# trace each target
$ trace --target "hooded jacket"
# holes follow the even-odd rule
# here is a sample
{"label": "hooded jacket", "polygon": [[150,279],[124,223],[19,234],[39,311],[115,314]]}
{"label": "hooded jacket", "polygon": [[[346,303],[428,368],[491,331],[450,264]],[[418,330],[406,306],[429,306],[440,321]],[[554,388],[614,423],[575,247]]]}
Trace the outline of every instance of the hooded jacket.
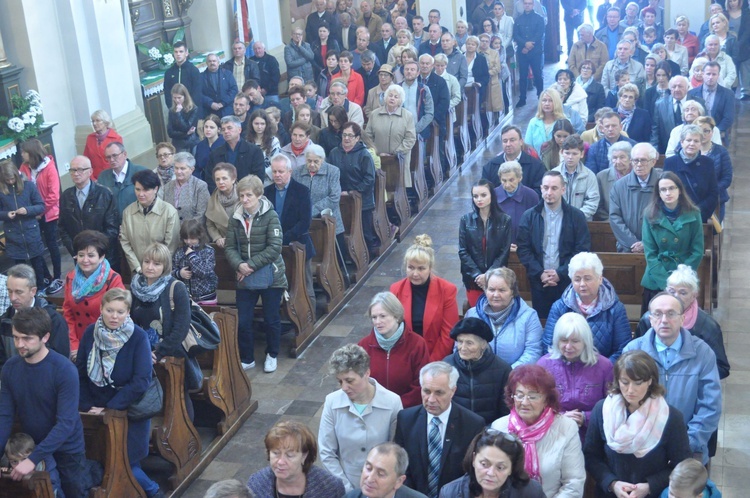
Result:
{"label": "hooded jacket", "polygon": [[351,191],[356,191],[360,193],[362,197],[362,211],[374,209],[375,205],[374,193],[375,185],[375,165],[372,157],[363,143],[360,141],[348,152],[341,147],[337,147],[332,150],[328,158],[329,163],[338,167],[340,171],[340,183],[342,192]]}

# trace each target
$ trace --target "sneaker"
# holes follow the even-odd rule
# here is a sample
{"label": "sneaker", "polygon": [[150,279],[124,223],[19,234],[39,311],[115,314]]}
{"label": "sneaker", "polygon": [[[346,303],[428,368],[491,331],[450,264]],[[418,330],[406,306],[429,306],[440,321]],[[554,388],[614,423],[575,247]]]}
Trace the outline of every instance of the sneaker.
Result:
{"label": "sneaker", "polygon": [[37,298],[45,298],[47,297],[46,288],[44,289],[38,290],[35,296]]}
{"label": "sneaker", "polygon": [[254,361],[250,363],[246,363],[242,362],[241,364],[244,371],[245,370],[254,369],[256,365],[256,362]]}
{"label": "sneaker", "polygon": [[276,371],[277,367],[277,358],[274,358],[269,355],[266,355],[266,357],[264,365],[264,372],[269,373]]}
{"label": "sneaker", "polygon": [[53,295],[58,293],[63,290],[64,284],[61,279],[54,279],[49,285],[45,291],[47,295]]}

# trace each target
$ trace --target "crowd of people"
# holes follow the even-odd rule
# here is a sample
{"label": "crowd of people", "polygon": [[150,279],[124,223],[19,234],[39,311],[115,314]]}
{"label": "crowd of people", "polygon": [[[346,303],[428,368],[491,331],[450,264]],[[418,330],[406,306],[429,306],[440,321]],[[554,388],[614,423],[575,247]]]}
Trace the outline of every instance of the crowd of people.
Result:
{"label": "crowd of people", "polygon": [[[714,454],[721,407],[721,380],[730,374],[720,324],[699,306],[697,269],[703,257],[704,223],[720,229],[733,176],[729,144],[738,85],[741,100],[750,100],[750,59],[739,48],[748,44],[750,12],[744,0],[711,5],[711,16],[696,35],[683,14],[667,20],[657,2],[606,2],[597,13],[599,29],[583,22],[586,2],[564,1],[569,64],[545,87],[543,72],[546,9],[536,0],[469,2],[470,23],[459,21],[453,30],[441,26],[439,10],[431,9],[427,22],[406,2],[316,0],[303,28],[295,27],[284,52],[289,87],[281,99],[279,63],[261,41],[234,44],[228,61],[209,54],[202,74],[188,59],[187,44],[178,41],[164,81],[169,141],[155,145],[156,169],[134,165],[106,110],[94,111],[84,153],[70,160],[71,187],[61,192],[55,160],[36,138],[21,146],[22,166],[0,163],[0,218],[4,223],[7,253],[15,264],[0,278],[1,333],[0,438],[15,479],[43,466],[60,496],[83,497],[96,479],[96,470],[85,457],[79,412],[129,408],[152,384],[152,364],[168,356],[185,358],[185,404],[192,418],[190,391],[201,387],[200,367],[182,346],[190,325],[191,303],[217,304],[216,251],[222,250],[237,277],[238,347],[243,369],[255,368],[254,309],[261,298],[265,333],[264,372],[276,371],[281,332],[280,309],[288,285],[281,247],[295,241],[306,247],[305,281],[314,308],[312,218],[330,213],[343,248],[342,192],[357,191],[362,197],[362,230],[369,254],[377,256],[380,243],[374,224],[376,170],[385,157],[410,157],[413,147],[436,132],[441,143],[467,86],[477,87],[486,131],[510,107],[511,61],[519,67],[517,108],[524,106],[533,80],[539,107],[524,129],[508,124],[500,130],[503,152],[482,167],[482,178],[471,187],[471,210],[460,219],[458,239],[461,278],[468,301],[461,319],[455,284],[435,274],[435,254],[429,234],[420,235],[404,256],[405,277],[374,297],[367,311],[373,329],[359,342],[334,351],[328,369],[342,387],[326,397],[317,438],[303,423],[279,421],[264,438],[269,466],[242,482],[218,482],[205,496],[418,497],[582,497],[586,487],[600,497],[695,496],[712,487],[704,468]],[[642,318],[633,337],[625,308],[599,257],[591,251],[589,221],[609,221],[620,252],[645,254]],[[127,460],[148,498],[164,495],[140,466],[148,451],[150,419],[129,423]],[[520,296],[518,276],[507,265],[513,252],[526,269],[531,306]],[[72,271],[62,275],[60,245],[76,260]],[[60,311],[46,298],[65,291]],[[10,433],[16,417],[27,435]],[[447,151],[441,147],[440,163],[447,172]],[[129,291],[119,274],[132,274]],[[408,168],[402,182],[413,187]]]}

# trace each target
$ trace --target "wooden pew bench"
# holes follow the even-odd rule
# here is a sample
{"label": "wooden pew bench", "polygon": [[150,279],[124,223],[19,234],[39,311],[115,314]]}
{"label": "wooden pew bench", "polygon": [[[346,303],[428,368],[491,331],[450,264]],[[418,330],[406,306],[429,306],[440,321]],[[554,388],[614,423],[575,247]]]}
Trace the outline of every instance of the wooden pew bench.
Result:
{"label": "wooden pew bench", "polygon": [[429,197],[429,192],[425,172],[424,161],[425,163],[426,146],[425,142],[419,135],[417,141],[412,149],[410,157],[410,171],[412,179],[412,189],[406,191],[412,195],[409,195],[410,206],[413,212],[417,213],[423,210]]}
{"label": "wooden pew bench", "polygon": [[467,98],[464,93],[462,100],[455,108],[456,122],[454,125],[454,134],[457,134],[463,148],[463,157],[457,157],[457,163],[463,163],[471,152],[471,147],[469,129],[469,114]]}
{"label": "wooden pew bench", "polygon": [[392,224],[400,228],[407,225],[411,217],[411,213],[404,179],[406,168],[410,166],[405,164],[405,158],[397,156],[386,156],[381,158],[381,171],[385,173],[386,177],[386,184],[388,217]]}
{"label": "wooden pew bench", "polygon": [[330,313],[337,304],[343,299],[345,288],[343,273],[339,265],[336,248],[336,220],[330,216],[325,216],[311,219],[310,234],[316,254],[311,261],[313,276],[316,283],[322,287],[326,295],[326,313]]}
{"label": "wooden pew bench", "polygon": [[452,122],[456,113],[455,108],[452,113],[449,111],[446,123],[447,132],[446,135],[446,143],[441,145],[444,146],[449,168],[448,175],[452,175],[456,172],[458,165],[458,160],[455,147],[456,141],[455,135],[457,128],[456,123]]}
{"label": "wooden pew bench", "polygon": [[440,143],[439,130],[439,126],[434,120],[431,125],[431,134],[426,143],[426,150],[428,155],[427,160],[429,168],[429,172],[433,182],[431,189],[431,195],[438,191],[444,180],[443,175],[442,166],[440,160],[440,147],[444,145]]}
{"label": "wooden pew bench", "polygon": [[484,138],[483,133],[480,114],[481,112],[481,104],[479,96],[479,87],[477,83],[472,84],[474,85],[464,87],[467,101],[467,117],[471,124],[475,137],[474,147]]}
{"label": "wooden pew bench", "polygon": [[15,481],[11,478],[9,473],[4,473],[0,474],[0,498],[55,498],[54,492],[48,472],[44,471],[34,471],[27,475],[20,481]]}
{"label": "wooden pew bench", "polygon": [[375,195],[375,209],[373,213],[373,220],[375,232],[380,240],[380,253],[390,246],[396,235],[396,230],[390,222],[388,218],[386,204],[386,183],[387,181],[385,172],[378,168],[376,171],[374,195]]}
{"label": "wooden pew bench", "polygon": [[351,281],[359,281],[364,275],[367,270],[370,260],[363,233],[362,218],[362,202],[361,193],[354,191],[342,192],[340,200],[340,209],[345,230],[344,237],[347,247],[345,248],[354,264],[356,270],[350,274]]}

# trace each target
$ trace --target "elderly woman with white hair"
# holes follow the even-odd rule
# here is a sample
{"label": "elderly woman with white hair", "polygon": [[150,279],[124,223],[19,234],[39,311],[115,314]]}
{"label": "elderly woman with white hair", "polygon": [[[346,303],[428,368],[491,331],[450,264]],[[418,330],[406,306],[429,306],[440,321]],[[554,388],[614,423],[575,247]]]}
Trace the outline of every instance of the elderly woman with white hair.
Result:
{"label": "elderly woman with white hair", "polygon": [[563,293],[562,297],[552,305],[546,324],[542,340],[545,347],[550,348],[553,344],[555,325],[562,315],[569,312],[579,313],[585,318],[591,328],[594,344],[599,353],[614,361],[622,354],[623,347],[632,339],[630,326],[625,307],[619,299],[613,285],[603,275],[603,265],[596,253],[582,252],[574,256],[569,263],[569,276],[572,282]]}
{"label": "elderly woman with white hair", "polygon": [[95,110],[91,117],[91,122],[94,132],[87,136],[86,142],[83,154],[91,160],[92,172],[91,179],[96,180],[101,172],[110,167],[109,163],[105,158],[104,150],[110,144],[114,142],[123,143],[122,137],[114,130],[112,120],[109,114],[104,110]]}
{"label": "elderly woman with white hair", "polygon": [[[667,279],[665,291],[677,298],[682,303],[684,310],[684,318],[683,327],[693,335],[700,338],[709,345],[716,355],[719,374],[721,379],[728,377],[730,372],[730,366],[725,350],[721,326],[714,318],[699,307],[698,299],[700,290],[698,276],[695,270],[687,265],[680,263]],[[651,328],[650,321],[650,313],[646,312],[641,319],[635,333],[636,337],[641,337]]]}
{"label": "elderly woman with white hair", "polygon": [[560,408],[563,415],[572,419],[578,424],[580,438],[584,441],[591,411],[598,401],[606,397],[609,386],[613,379],[613,366],[610,360],[600,354],[595,347],[591,328],[583,316],[574,312],[569,312],[562,315],[556,323],[549,353],[542,357],[537,364],[545,368],[555,378],[557,389],[560,395]]}
{"label": "elderly woman with white hair", "polygon": [[[698,117],[706,116],[705,108],[700,102],[693,100],[687,100],[682,107],[683,124],[677,125],[671,130],[669,139],[665,153],[665,157],[671,157],[678,153],[680,149],[681,135],[683,128],[687,125],[693,124]],[[716,144],[722,145],[721,135],[718,127],[714,127],[711,137],[711,141]]]}
{"label": "elderly woman with white hair", "polygon": [[[402,106],[405,99],[405,93],[403,88],[397,85],[392,85],[385,91],[385,101],[383,106],[373,111],[364,131],[365,135],[374,145],[378,155],[382,157],[403,156],[406,164],[410,164],[411,151],[417,140],[415,124],[412,114]],[[404,172],[404,183],[406,187],[412,187],[411,176],[408,166]]]}
{"label": "elderly woman with white hair", "polygon": [[174,178],[165,184],[163,188],[159,190],[158,196],[176,208],[181,224],[184,220],[195,219],[204,225],[206,218],[206,213],[210,196],[206,182],[193,175],[196,164],[194,156],[188,152],[180,152],[174,155]]}
{"label": "elderly woman with white hair", "polygon": [[594,221],[609,221],[609,213],[610,191],[615,182],[624,177],[632,171],[631,158],[632,145],[624,140],[611,145],[607,153],[610,167],[596,174],[599,190],[600,197],[598,209],[594,216]]}
{"label": "elderly woman with white hair", "polygon": [[329,210],[336,221],[336,236],[345,232],[339,204],[341,195],[340,174],[339,168],[326,162],[326,155],[322,146],[313,143],[308,146],[305,152],[305,164],[295,167],[292,172],[292,178],[309,189],[312,203],[312,216],[319,218],[324,210]]}

